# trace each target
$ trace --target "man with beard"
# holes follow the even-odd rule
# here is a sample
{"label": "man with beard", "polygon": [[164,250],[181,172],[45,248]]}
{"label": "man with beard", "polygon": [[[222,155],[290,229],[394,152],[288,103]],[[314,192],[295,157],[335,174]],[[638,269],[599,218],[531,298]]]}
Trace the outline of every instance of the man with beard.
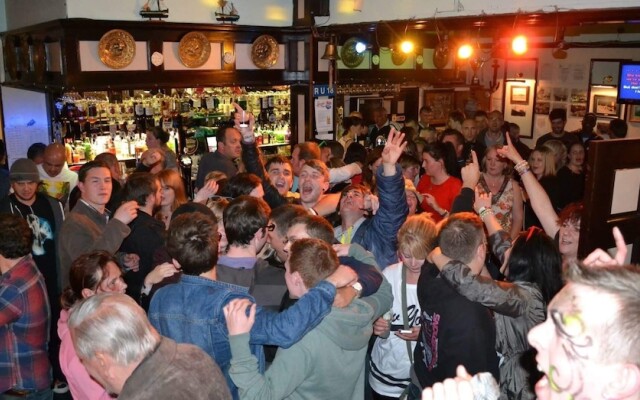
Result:
{"label": "man with beard", "polygon": [[[567,120],[566,109],[555,108],[550,111],[549,118],[552,130],[539,138],[536,142],[536,147],[540,147],[546,142],[550,140],[560,140],[567,148],[568,152],[573,144],[579,142],[579,138],[577,136],[565,131],[565,127]],[[523,155],[525,159],[527,158]]]}
{"label": "man with beard", "polygon": [[[124,240],[120,248],[120,252],[136,254],[139,256],[139,269],[126,271],[123,277],[127,285],[127,293],[140,304],[141,293],[148,294],[152,287],[143,288],[145,278],[152,270],[155,265],[154,255],[156,251],[164,245],[165,233],[165,223],[153,217],[153,211],[160,202],[161,186],[156,176],[148,172],[138,172],[129,176],[123,190],[123,201],[135,201],[138,205],[137,217],[129,225],[131,232]],[[177,272],[171,268],[167,273]]]}
{"label": "man with beard", "polygon": [[[61,291],[57,261],[56,246],[59,231],[64,219],[64,213],[62,205],[59,201],[45,194],[37,192],[40,178],[36,164],[31,159],[22,158],[15,161],[11,167],[9,176],[13,193],[0,202],[0,211],[16,215],[26,220],[33,233],[34,238],[31,253],[36,266],[44,278],[51,311],[52,320],[57,322],[60,312],[59,298]],[[64,381],[65,379],[58,362],[59,342],[55,324],[51,324],[49,336],[49,356],[53,369],[55,380]]]}

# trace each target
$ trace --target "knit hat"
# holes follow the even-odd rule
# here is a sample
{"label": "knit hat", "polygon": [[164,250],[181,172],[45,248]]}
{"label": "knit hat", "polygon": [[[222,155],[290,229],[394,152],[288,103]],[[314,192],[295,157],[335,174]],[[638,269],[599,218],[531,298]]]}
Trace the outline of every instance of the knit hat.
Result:
{"label": "knit hat", "polygon": [[36,164],[31,160],[27,158],[20,158],[15,161],[11,166],[9,174],[10,181],[22,181],[39,182],[41,181],[39,173]]}

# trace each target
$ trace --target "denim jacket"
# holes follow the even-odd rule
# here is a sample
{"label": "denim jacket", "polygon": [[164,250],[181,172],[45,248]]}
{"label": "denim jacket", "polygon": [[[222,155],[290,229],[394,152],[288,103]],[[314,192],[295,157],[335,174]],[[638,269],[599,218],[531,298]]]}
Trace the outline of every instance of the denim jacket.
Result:
{"label": "denim jacket", "polygon": [[[237,389],[229,376],[231,354],[223,308],[232,299],[247,298],[254,302],[246,288],[197,276],[183,275],[179,283],[163,287],[154,294],[149,309],[149,319],[161,335],[169,337],[179,343],[189,343],[199,346],[217,362],[226,378],[234,399],[238,398]],[[298,301],[296,305],[279,314],[265,311],[258,307],[250,338],[251,352],[259,359],[260,372],[264,372],[264,355],[262,346],[267,344],[287,348],[297,342],[308,332],[321,322],[330,311],[336,291],[334,286],[327,282],[321,282]]]}

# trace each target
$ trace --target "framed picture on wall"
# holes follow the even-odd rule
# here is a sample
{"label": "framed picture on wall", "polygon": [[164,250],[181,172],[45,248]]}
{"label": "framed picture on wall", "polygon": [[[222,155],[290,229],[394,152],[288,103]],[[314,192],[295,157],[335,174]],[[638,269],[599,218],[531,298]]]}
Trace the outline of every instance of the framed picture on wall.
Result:
{"label": "framed picture on wall", "polygon": [[448,121],[449,114],[453,109],[455,103],[454,98],[455,91],[451,90],[439,90],[435,91],[425,91],[424,98],[424,105],[431,107],[433,115],[432,124],[437,125],[445,125]]}
{"label": "framed picture on wall", "polygon": [[629,110],[629,114],[628,118],[629,122],[633,122],[635,123],[640,122],[640,105],[630,105],[632,106],[628,106]]}
{"label": "framed picture on wall", "polygon": [[513,105],[529,105],[529,95],[530,87],[528,86],[512,85],[510,88],[510,103]]}
{"label": "framed picture on wall", "polygon": [[592,110],[597,116],[602,117],[616,118],[619,114],[619,106],[616,102],[616,97],[612,96],[594,95],[593,100],[593,105]]}

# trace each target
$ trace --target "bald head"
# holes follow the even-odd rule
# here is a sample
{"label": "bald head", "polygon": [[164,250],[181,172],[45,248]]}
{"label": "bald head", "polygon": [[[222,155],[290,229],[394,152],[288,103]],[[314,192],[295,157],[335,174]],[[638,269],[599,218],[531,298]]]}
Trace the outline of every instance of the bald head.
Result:
{"label": "bald head", "polygon": [[66,160],[66,153],[65,146],[58,143],[54,143],[47,146],[44,152],[43,161],[43,168],[46,173],[51,177],[55,177],[59,175],[63,168]]}

